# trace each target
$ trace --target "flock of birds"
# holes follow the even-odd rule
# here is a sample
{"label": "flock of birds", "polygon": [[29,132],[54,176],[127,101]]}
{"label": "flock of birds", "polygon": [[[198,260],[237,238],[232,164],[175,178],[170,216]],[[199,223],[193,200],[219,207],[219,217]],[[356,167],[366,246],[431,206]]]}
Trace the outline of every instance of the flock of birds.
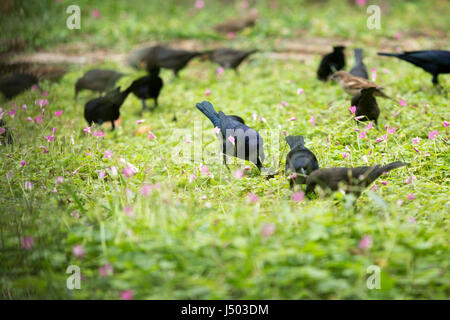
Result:
{"label": "flock of birds", "polygon": [[[89,125],[102,123],[110,121],[114,131],[116,121],[120,116],[120,107],[131,92],[142,101],[142,110],[147,109],[146,100],[153,99],[154,103],[152,110],[158,106],[158,97],[164,84],[159,74],[161,68],[170,69],[177,78],[180,72],[194,57],[199,57],[203,60],[208,59],[218,64],[225,69],[237,69],[242,62],[257,50],[246,51],[226,48],[204,51],[186,51],[159,45],[135,50],[128,57],[128,63],[135,68],[145,68],[148,74],[133,81],[125,90],[121,91],[120,87],[114,88],[115,84],[125,74],[112,70],[94,69],[87,72],[75,82],[75,99],[83,89],[98,92],[100,96],[86,102],[84,110],[84,116]],[[290,147],[290,151],[287,155],[285,173],[289,180],[290,186],[306,184],[306,194],[314,193],[316,186],[333,191],[341,189],[358,197],[362,190],[383,174],[409,164],[402,162],[393,162],[386,165],[365,166],[353,168],[320,168],[316,156],[306,147],[302,136],[287,136],[286,141]],[[317,71],[318,79],[324,81],[334,80],[352,97],[351,106],[355,107],[355,117],[360,121],[374,121],[376,126],[380,112],[376,97],[392,99],[384,92],[382,87],[368,80],[368,72],[363,60],[363,49],[354,49],[355,63],[349,72],[344,71],[346,64],[343,46],[335,46],[333,51],[323,56]],[[209,101],[204,101],[195,105],[212,123],[216,130],[218,137],[222,139],[223,162],[228,167],[226,161],[227,155],[253,162],[260,171],[265,169],[263,165],[264,159],[263,140],[257,131],[247,125],[241,117],[234,115],[227,115],[221,111],[217,112]],[[450,73],[450,52],[441,50],[430,50],[399,53],[377,53],[382,56],[392,56],[416,65],[432,75],[432,83],[437,86],[439,74]],[[0,79],[0,90],[6,98],[10,99],[37,83],[38,79],[28,74],[13,74]],[[2,132],[5,141],[12,143],[12,138],[5,136],[8,132]],[[6,124],[2,118],[0,127],[5,128]]]}

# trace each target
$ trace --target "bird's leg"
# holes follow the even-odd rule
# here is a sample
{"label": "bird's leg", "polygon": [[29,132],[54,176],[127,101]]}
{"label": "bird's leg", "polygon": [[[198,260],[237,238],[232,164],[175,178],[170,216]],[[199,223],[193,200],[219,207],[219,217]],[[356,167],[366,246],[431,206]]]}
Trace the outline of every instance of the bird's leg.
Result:
{"label": "bird's leg", "polygon": [[141,99],[142,105],[142,111],[143,111],[147,108],[146,104],[145,99]]}
{"label": "bird's leg", "polygon": [[114,131],[115,129],[115,125],[114,120],[111,120],[112,130],[110,131]]}
{"label": "bird's leg", "polygon": [[223,155],[223,162],[229,171],[231,171],[227,163],[226,159],[226,155],[224,153]]}

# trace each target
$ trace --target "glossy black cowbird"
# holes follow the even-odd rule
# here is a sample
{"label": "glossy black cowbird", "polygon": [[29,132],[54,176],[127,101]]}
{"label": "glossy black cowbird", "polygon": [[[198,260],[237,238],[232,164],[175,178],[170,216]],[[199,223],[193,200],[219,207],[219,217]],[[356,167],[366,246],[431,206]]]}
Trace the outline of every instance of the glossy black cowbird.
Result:
{"label": "glossy black cowbird", "polygon": [[153,65],[172,70],[176,78],[178,76],[179,71],[185,67],[189,62],[192,59],[203,54],[202,52],[194,51],[180,50],[158,45],[158,46],[149,47],[135,50],[128,56],[128,63],[132,66],[138,69],[142,67],[146,67],[148,65],[155,66]]}
{"label": "glossy black cowbird", "polygon": [[351,101],[351,106],[356,106],[355,117],[362,117],[357,119],[360,121],[367,121],[374,120],[376,125],[380,112],[375,96],[374,96],[376,89],[375,87],[370,87],[368,88],[362,89],[360,93],[353,97]]}
{"label": "glossy black cowbird", "polygon": [[[289,145],[291,149],[286,158],[286,166],[285,171],[287,176],[289,177],[290,187],[293,188],[294,184],[306,184],[306,178],[310,173],[319,168],[318,162],[314,154],[308,149],[304,145],[304,138],[301,136],[286,136],[286,141]],[[295,174],[295,176],[291,175]]]}
{"label": "glossy black cowbird", "polygon": [[322,59],[318,68],[317,73],[318,79],[323,81],[327,81],[330,75],[331,75],[335,72],[344,68],[346,63],[345,64],[344,46],[333,46],[333,52],[326,54]]}
{"label": "glossy black cowbird", "polygon": [[146,109],[146,99],[150,99],[150,98],[154,99],[154,106],[152,109],[156,108],[158,105],[158,97],[161,90],[163,86],[163,82],[160,76],[159,78],[160,67],[153,67],[148,70],[149,71],[149,75],[138,79],[133,82],[132,87],[132,91],[135,96],[142,100],[142,110]]}
{"label": "glossy black cowbird", "polygon": [[367,69],[364,63],[363,62],[363,49],[359,48],[355,48],[354,50],[355,62],[352,68],[349,73],[355,76],[360,77],[366,79],[368,79],[368,74]]}
{"label": "glossy black cowbird", "polygon": [[10,99],[30,88],[34,85],[38,83],[38,79],[34,75],[23,73],[14,73],[0,78],[0,90],[3,94],[6,99]]}
{"label": "glossy black cowbird", "polygon": [[211,103],[207,101],[204,101],[195,105],[213,124],[214,126],[220,128],[220,135],[222,138],[222,151],[224,164],[228,167],[226,160],[226,155],[237,157],[254,163],[260,171],[265,157],[263,147],[263,140],[257,131],[247,126],[233,116],[227,116],[221,111],[217,113]]}
{"label": "glossy black cowbird", "polygon": [[13,144],[13,136],[11,130],[3,119],[0,119],[0,145],[4,145]]}
{"label": "glossy black cowbird", "polygon": [[92,125],[92,123],[97,123],[101,125],[102,123],[107,121],[111,121],[113,131],[115,127],[114,121],[118,119],[120,115],[120,108],[126,98],[133,88],[131,84],[127,89],[121,92],[119,87],[107,93],[105,96],[93,99],[86,103],[84,111],[84,116],[89,125]]}
{"label": "glossy black cowbird", "polygon": [[214,62],[218,64],[222,67],[226,69],[233,69],[237,72],[238,66],[249,56],[258,50],[252,50],[248,51],[231,49],[227,48],[222,48],[220,49],[216,49],[206,53],[206,55],[210,61]]}
{"label": "glossy black cowbird", "polygon": [[77,97],[79,92],[83,90],[89,90],[97,92],[101,94],[115,87],[115,83],[125,74],[117,72],[113,70],[101,69],[92,69],[87,72],[80,78],[76,81],[75,86],[75,100]]}
{"label": "glossy black cowbird", "polygon": [[354,168],[346,168],[344,167],[319,169],[312,172],[306,179],[306,194],[313,193],[315,190],[316,186],[318,186],[325,191],[327,190],[336,191],[342,188],[345,193],[351,193],[358,197],[359,197],[362,191],[383,174],[400,167],[408,165],[408,163],[396,161],[383,166],[379,165],[358,167]]}
{"label": "glossy black cowbird", "polygon": [[432,75],[432,82],[435,86],[439,84],[438,79],[439,74],[450,73],[450,51],[438,50],[426,50],[422,51],[413,51],[401,53],[385,53],[379,52],[378,55],[383,56],[392,56],[408,62],[413,64],[421,68]]}

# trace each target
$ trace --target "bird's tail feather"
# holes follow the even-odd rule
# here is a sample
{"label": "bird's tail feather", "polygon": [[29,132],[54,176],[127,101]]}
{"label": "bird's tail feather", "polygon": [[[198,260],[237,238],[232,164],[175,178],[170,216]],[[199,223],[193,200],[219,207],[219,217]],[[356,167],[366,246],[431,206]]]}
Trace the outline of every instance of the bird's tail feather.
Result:
{"label": "bird's tail feather", "polygon": [[374,181],[384,173],[403,166],[409,165],[409,163],[405,163],[400,161],[396,161],[388,164],[384,166],[379,166],[379,165],[375,167],[374,168],[368,175],[369,183],[371,183]]}
{"label": "bird's tail feather", "polygon": [[285,138],[286,141],[289,145],[291,149],[293,149],[298,146],[303,147],[304,147],[304,140],[303,136],[289,136]]}
{"label": "bird's tail feather", "polygon": [[204,102],[198,103],[196,104],[196,108],[200,110],[213,124],[216,127],[220,127],[220,119],[218,114],[211,103],[207,101],[202,101]]}
{"label": "bird's tail feather", "polygon": [[363,57],[363,49],[359,48],[355,48],[354,51],[355,59],[356,63],[362,63]]}
{"label": "bird's tail feather", "polygon": [[389,56],[398,57],[399,55],[400,54],[392,53],[388,53],[378,52],[377,54],[381,56]]}

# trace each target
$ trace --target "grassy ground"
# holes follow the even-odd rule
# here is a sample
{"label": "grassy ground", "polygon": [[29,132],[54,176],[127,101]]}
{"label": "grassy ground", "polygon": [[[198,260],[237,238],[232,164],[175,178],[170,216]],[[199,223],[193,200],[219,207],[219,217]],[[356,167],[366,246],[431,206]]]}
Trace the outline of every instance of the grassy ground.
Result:
{"label": "grassy ground", "polygon": [[[260,54],[242,68],[239,76],[227,71],[220,76],[215,73],[217,66],[193,60],[176,81],[168,71],[161,72],[166,85],[160,97],[160,106],[155,112],[139,115],[141,102],[131,95],[122,106],[122,125],[114,132],[101,128],[106,135],[100,138],[84,133],[83,104],[94,96],[83,92],[78,103],[73,100],[73,84],[82,73],[93,66],[75,67],[58,83],[44,82],[41,87],[49,96],[33,90],[0,105],[5,112],[3,117],[14,130],[16,144],[1,148],[0,278],[1,298],[81,298],[116,299],[130,289],[135,299],[243,299],[362,298],[379,299],[448,298],[450,293],[449,212],[449,166],[448,129],[442,122],[449,119],[447,94],[436,94],[428,74],[406,63],[376,56],[376,43],[399,32],[429,31],[428,43],[450,31],[446,1],[394,2],[381,30],[374,32],[366,30],[364,9],[348,5],[306,3],[295,7],[296,1],[287,1],[270,10],[267,2],[257,2],[263,22],[231,42],[235,46],[270,45],[270,37],[296,37],[295,29],[304,29],[307,35],[349,38],[356,43],[374,43],[367,50],[366,65],[377,70],[377,82],[384,85],[391,96],[406,101],[405,106],[379,98],[381,113],[379,129],[368,130],[366,139],[359,139],[356,130],[365,128],[351,120],[348,97],[338,85],[316,81],[315,70],[320,57],[305,63],[271,60]],[[357,210],[352,205],[353,199],[337,193],[331,198],[293,201],[288,181],[282,175],[267,181],[253,168],[237,179],[232,172],[245,166],[243,162],[233,163],[231,174],[220,164],[205,162],[211,175],[200,172],[201,161],[179,162],[180,156],[173,148],[213,149],[215,139],[211,124],[195,108],[195,102],[210,100],[217,108],[243,117],[253,127],[265,133],[267,165],[277,166],[279,157],[283,168],[286,151],[282,132],[304,135],[307,145],[316,155],[322,167],[365,165],[363,156],[371,164],[402,160],[412,164],[382,177],[358,201]],[[229,42],[209,30],[218,17],[232,17],[239,7],[207,2],[205,8],[195,13],[192,1],[147,4],[138,0],[122,2],[99,2],[94,5],[79,0],[86,22],[78,34],[57,26],[67,4],[50,1],[37,1],[24,6],[24,20],[14,13],[0,22],[2,30],[8,26],[32,47],[50,47],[61,42],[85,42],[124,51],[142,41],[183,37]],[[381,290],[369,290],[366,285],[367,269],[371,264],[381,267]],[[67,290],[68,265],[79,265],[83,277],[80,290]],[[130,73],[119,82],[124,87],[140,74],[123,65],[106,62],[100,67],[111,67]],[[40,99],[48,99],[42,124],[26,121],[41,114]],[[150,140],[147,134],[135,135],[136,129],[147,125],[156,138]],[[125,177],[121,170],[132,165],[139,170],[131,178]],[[386,133],[385,125],[397,130],[378,144],[375,140]],[[99,8],[100,19],[91,19],[91,9]],[[447,88],[450,84],[450,77],[443,75],[440,82]],[[203,127],[202,142],[196,135],[195,126]],[[113,270],[103,277],[104,265],[111,265]],[[54,142],[46,139],[57,127]],[[434,139],[429,139],[429,132],[439,132]],[[53,114],[58,110],[64,111],[60,117]],[[308,121],[315,117],[315,127]],[[13,117],[7,111],[17,111]]]}

